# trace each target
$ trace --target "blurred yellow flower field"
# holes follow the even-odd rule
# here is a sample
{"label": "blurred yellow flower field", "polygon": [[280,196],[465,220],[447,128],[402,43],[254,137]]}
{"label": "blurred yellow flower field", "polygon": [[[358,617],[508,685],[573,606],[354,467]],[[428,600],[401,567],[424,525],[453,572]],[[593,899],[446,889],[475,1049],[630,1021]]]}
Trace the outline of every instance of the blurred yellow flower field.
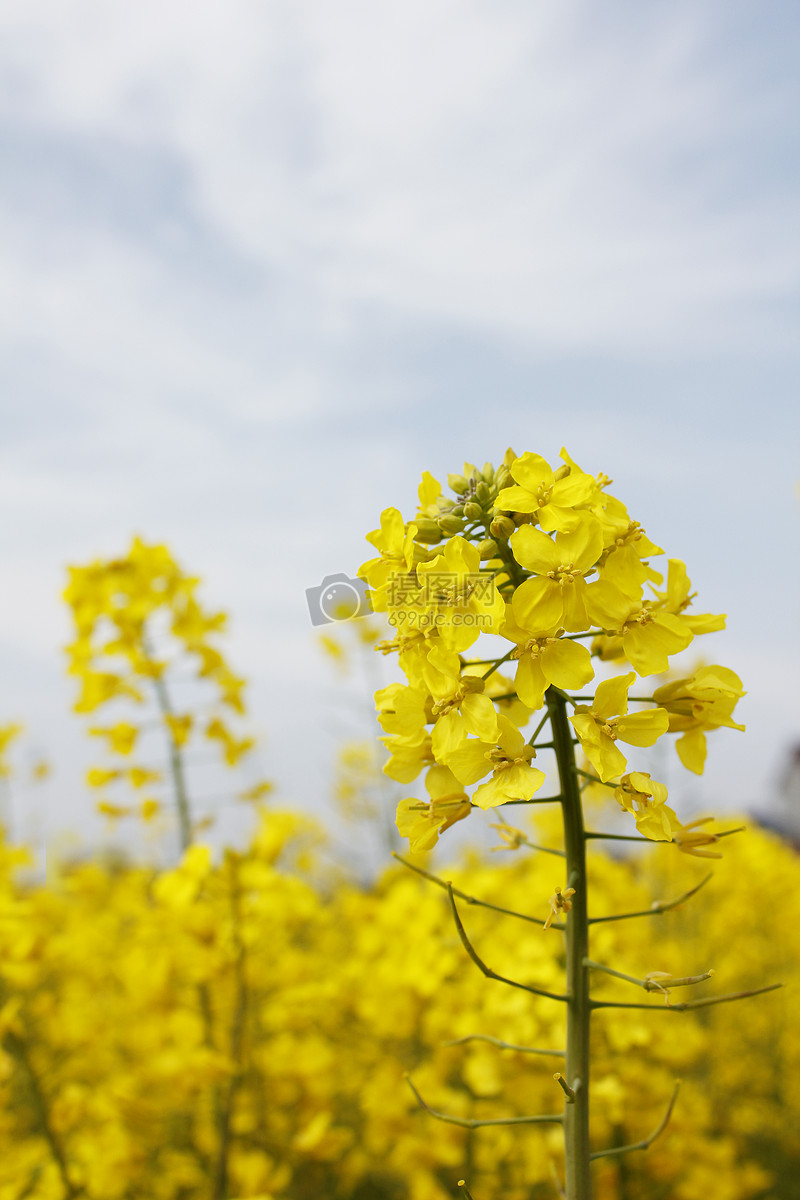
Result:
{"label": "blurred yellow flower field", "polygon": [[[484,979],[458,943],[443,890],[403,866],[395,866],[367,890],[318,870],[319,834],[296,814],[265,810],[247,852],[227,851],[218,863],[198,844],[171,870],[92,864],[65,866],[44,885],[21,884],[22,850],[3,849],[0,930],[2,961],[2,1197],[165,1197],[407,1197],[428,1200],[457,1196],[456,1181],[469,1171],[473,1195],[519,1198],[553,1195],[551,1163],[561,1170],[560,1131],[521,1127],[465,1129],[436,1122],[419,1108],[403,1077],[407,1071],[430,1107],[465,1117],[496,1118],[558,1107],[557,1058],[524,1049],[563,1050],[561,1006]],[[683,1083],[668,1132],[647,1151],[600,1164],[595,1184],[599,1197],[740,1198],[795,1195],[800,1094],[800,1035],[792,1014],[800,958],[800,899],[795,852],[772,835],[754,828],[725,842],[725,854],[707,885],[677,910],[593,927],[592,952],[638,975],[716,972],[710,988],[727,992],[779,977],[789,986],[771,997],[687,1012],[669,1012],[659,991],[643,997],[655,1011],[600,1010],[593,1025],[593,1127],[601,1144],[622,1144],[645,1137],[657,1126],[677,1075]],[[592,850],[589,867],[598,916],[678,897],[704,878],[706,865],[657,845],[642,856],[616,860]],[[561,939],[540,926],[461,903],[462,916],[474,944],[495,972],[557,988],[563,969]],[[522,846],[513,859],[491,866],[469,856],[446,871],[459,891],[541,918],[558,875],[553,858]],[[595,984],[598,996],[629,998],[627,984],[610,979]]]}

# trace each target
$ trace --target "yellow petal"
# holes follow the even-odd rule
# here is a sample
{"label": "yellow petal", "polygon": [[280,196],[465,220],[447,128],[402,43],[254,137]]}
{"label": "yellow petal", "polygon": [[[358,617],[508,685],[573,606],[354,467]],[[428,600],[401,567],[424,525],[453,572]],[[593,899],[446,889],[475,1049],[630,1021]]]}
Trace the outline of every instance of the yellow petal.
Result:
{"label": "yellow petal", "polygon": [[601,734],[597,746],[584,746],[584,752],[591,763],[596,767],[600,779],[604,782],[608,782],[623,772],[628,762],[624,755],[610,738]]}
{"label": "yellow petal", "polygon": [[431,742],[434,756],[437,762],[443,762],[453,752],[463,745],[467,738],[468,730],[466,722],[458,711],[454,709],[445,713],[439,717],[432,731]]}
{"label": "yellow petal", "polygon": [[551,503],[556,506],[569,507],[584,503],[590,500],[597,486],[594,478],[582,472],[576,472],[563,479],[559,480],[554,484],[551,495]]}
{"label": "yellow petal", "polygon": [[461,783],[465,785],[475,783],[486,776],[492,768],[492,763],[486,758],[488,752],[495,748],[494,743],[488,743],[473,739],[469,739],[455,751],[448,754],[446,764]]}
{"label": "yellow petal", "polygon": [[592,712],[601,718],[606,718],[627,712],[627,693],[637,676],[633,671],[601,682],[597,687],[594,700],[592,704]]}
{"label": "yellow petal", "polygon": [[498,511],[508,512],[531,513],[537,511],[539,507],[539,502],[537,496],[522,486],[511,486],[501,490],[498,494],[495,506]]}
{"label": "yellow petal", "polygon": [[603,541],[601,528],[599,522],[587,513],[575,529],[568,533],[557,533],[555,541],[555,547],[560,563],[573,563],[578,571],[584,572],[590,569],[597,561],[603,551]]}
{"label": "yellow petal", "polygon": [[519,661],[515,681],[515,688],[520,699],[526,706],[533,710],[538,710],[544,705],[544,694],[548,683],[543,671],[540,658],[533,659],[530,654],[524,654]]}
{"label": "yellow petal", "polygon": [[561,623],[564,613],[563,591],[559,583],[545,576],[527,580],[517,588],[512,600],[512,609],[518,625],[534,634],[544,634],[557,627]]}
{"label": "yellow petal", "polygon": [[676,749],[681,761],[686,768],[699,775],[703,774],[707,751],[707,744],[705,735],[700,729],[687,731],[676,741]]}
{"label": "yellow petal", "polygon": [[[533,452],[525,452],[510,466],[511,473],[516,482],[535,494],[540,486],[552,486],[554,479],[554,472],[546,460],[540,455]],[[502,504],[497,506],[503,508]]]}
{"label": "yellow petal", "polygon": [[634,596],[629,596],[608,580],[602,579],[588,585],[586,597],[586,609],[593,623],[601,629],[613,631],[621,629],[631,612],[638,604],[639,590]]}
{"label": "yellow petal", "polygon": [[510,544],[516,561],[527,570],[543,575],[552,570],[557,570],[562,561],[554,541],[539,529],[529,525],[523,525],[510,537]]}
{"label": "yellow petal", "polygon": [[573,639],[561,638],[546,645],[541,656],[541,670],[548,681],[561,688],[576,689],[583,687],[595,676],[588,649]]}
{"label": "yellow petal", "polygon": [[641,834],[651,840],[660,841],[672,841],[673,830],[681,827],[674,812],[665,804],[660,804],[635,813],[635,819],[637,828]]}
{"label": "yellow petal", "polygon": [[465,723],[469,731],[483,741],[492,742],[498,738],[498,723],[497,714],[491,699],[487,696],[479,694],[473,694],[467,696],[462,703],[461,708]]}
{"label": "yellow petal", "polygon": [[655,708],[655,709],[634,713],[620,717],[616,724],[617,735],[620,739],[628,744],[643,747],[652,746],[661,735],[667,732],[669,724],[669,717],[665,709]]}
{"label": "yellow petal", "polygon": [[669,666],[669,656],[686,648],[693,639],[693,634],[679,619],[667,613],[657,613],[649,623],[642,625],[634,624],[623,634],[623,643],[626,657],[641,676],[665,672]]}

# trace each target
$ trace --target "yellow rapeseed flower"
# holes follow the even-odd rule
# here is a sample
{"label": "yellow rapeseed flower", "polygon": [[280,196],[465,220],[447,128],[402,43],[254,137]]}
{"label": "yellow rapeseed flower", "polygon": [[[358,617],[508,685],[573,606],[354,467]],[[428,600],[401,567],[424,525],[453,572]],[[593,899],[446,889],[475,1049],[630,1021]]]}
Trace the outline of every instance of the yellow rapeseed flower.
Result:
{"label": "yellow rapeseed flower", "polygon": [[619,740],[628,744],[643,747],[652,746],[661,735],[667,731],[669,720],[664,709],[656,708],[629,714],[627,694],[636,677],[634,672],[600,682],[596,690],[595,697],[591,705],[578,705],[570,720],[580,740],[582,749],[603,782],[609,781],[624,770],[627,760],[615,743]]}
{"label": "yellow rapeseed flower", "polygon": [[652,779],[647,772],[632,772],[622,777],[614,795],[624,811],[634,814],[637,828],[644,836],[657,841],[672,841],[673,832],[681,827],[672,809],[665,803],[668,797],[666,785]]}
{"label": "yellow rapeseed flower", "polygon": [[436,765],[428,771],[425,782],[430,799],[426,802],[411,798],[400,801],[397,811],[396,824],[401,836],[409,837],[410,849],[413,853],[420,853],[431,849],[436,843],[441,833],[469,815],[471,811],[470,801],[459,782],[447,767]]}
{"label": "yellow rapeseed flower", "polygon": [[572,902],[571,897],[575,895],[575,888],[569,887],[562,891],[561,887],[556,886],[553,894],[548,901],[550,910],[544,923],[543,928],[547,931],[555,918],[556,919],[563,913],[569,912],[572,907]]}

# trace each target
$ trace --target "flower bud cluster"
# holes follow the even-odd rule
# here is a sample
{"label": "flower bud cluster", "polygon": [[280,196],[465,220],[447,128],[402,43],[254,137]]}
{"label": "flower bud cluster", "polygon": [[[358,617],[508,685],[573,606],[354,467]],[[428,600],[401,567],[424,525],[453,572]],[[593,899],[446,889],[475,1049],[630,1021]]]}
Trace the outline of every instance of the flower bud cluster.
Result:
{"label": "flower bud cluster", "polygon": [[[467,532],[484,531],[482,559],[490,559],[496,551],[495,537],[503,535],[490,530],[496,514],[495,506],[500,489],[510,477],[507,465],[502,465],[497,471],[488,461],[481,469],[465,462],[463,474],[448,474],[448,485],[454,497],[444,497],[438,484],[427,472],[420,491],[421,508],[416,523],[416,540],[425,546],[437,545],[444,538]],[[511,522],[509,531],[513,532],[515,525]]]}

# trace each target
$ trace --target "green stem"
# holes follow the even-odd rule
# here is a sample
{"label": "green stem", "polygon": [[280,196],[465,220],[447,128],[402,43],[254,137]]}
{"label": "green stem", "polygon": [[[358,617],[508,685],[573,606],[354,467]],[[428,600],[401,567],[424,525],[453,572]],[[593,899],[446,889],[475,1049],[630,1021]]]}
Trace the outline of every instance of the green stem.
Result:
{"label": "green stem", "polygon": [[213,1191],[214,1200],[224,1200],[228,1194],[228,1181],[233,1111],[237,1093],[243,1076],[243,1046],[248,1004],[248,990],[246,978],[246,952],[241,929],[242,921],[238,872],[235,859],[229,858],[228,863],[230,878],[230,895],[235,953],[233,968],[235,991],[234,1013],[230,1031],[229,1056],[234,1068],[229,1080],[225,1097],[221,1098],[218,1113],[219,1152]]}
{"label": "green stem", "polygon": [[529,745],[533,746],[537,737],[549,719],[549,714],[546,710],[544,715],[541,719],[534,732],[528,740]]}
{"label": "green stem", "polygon": [[591,1200],[590,1140],[589,1135],[589,1065],[590,1031],[589,971],[583,962],[588,956],[588,918],[586,861],[583,817],[571,725],[567,716],[567,697],[558,688],[548,688],[547,699],[561,788],[568,886],[576,888],[571,909],[566,919],[567,992],[567,1033],[565,1078],[576,1097],[564,1107],[565,1164],[566,1169],[565,1200]]}
{"label": "green stem", "polygon": [[[565,851],[559,849],[542,846],[538,844],[528,841],[524,841],[523,845],[535,851],[542,852],[561,857],[566,857]],[[494,849],[503,849],[506,847],[497,847]]]}
{"label": "green stem", "polygon": [[506,654],[496,660],[492,660],[492,664],[488,670],[479,678],[485,680],[498,669],[498,667],[511,658],[512,654],[516,651],[517,647],[513,646]]}
{"label": "green stem", "polygon": [[30,1059],[25,1041],[12,1031],[8,1031],[3,1040],[3,1048],[17,1063],[25,1075],[29,1090],[31,1102],[39,1132],[47,1144],[58,1170],[65,1197],[69,1200],[74,1200],[84,1191],[72,1183],[63,1146],[51,1120],[50,1109],[38,1075]]}
{"label": "green stem", "polygon": [[[620,840],[621,841],[648,842],[654,844],[653,840],[637,835],[622,835],[591,831],[585,831],[585,835],[586,839]],[[666,845],[671,843],[662,843]]]}
{"label": "green stem", "polygon": [[[179,819],[181,847],[183,853],[192,844],[192,826],[182,753],[171,730],[167,725],[169,752],[169,762]],[[174,715],[167,687],[162,677],[154,674],[153,681],[159,708],[162,718]]]}
{"label": "green stem", "polygon": [[577,768],[575,768],[575,773],[588,781],[593,782],[612,789],[616,789],[619,785],[616,783],[603,781],[596,775]]}
{"label": "green stem", "polygon": [[490,1035],[474,1034],[443,1042],[442,1045],[447,1047],[465,1044],[472,1041],[480,1041],[488,1043],[500,1049],[511,1050],[517,1052],[564,1058],[565,1051],[554,1049],[547,1049],[517,1045],[513,1043],[509,1043]]}

